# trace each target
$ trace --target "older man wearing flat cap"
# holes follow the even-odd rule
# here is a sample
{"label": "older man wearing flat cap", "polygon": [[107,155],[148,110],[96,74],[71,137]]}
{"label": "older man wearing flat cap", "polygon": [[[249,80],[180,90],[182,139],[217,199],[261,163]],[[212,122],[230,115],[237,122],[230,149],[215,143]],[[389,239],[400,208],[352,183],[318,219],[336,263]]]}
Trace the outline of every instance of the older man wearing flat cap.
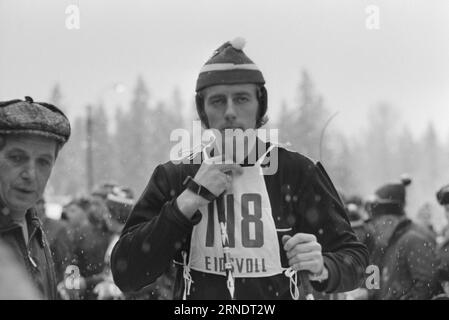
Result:
{"label": "older man wearing flat cap", "polygon": [[59,152],[70,136],[70,124],[66,116],[55,106],[47,103],[35,102],[29,96],[23,100],[16,100],[0,102],[0,239],[11,247],[19,262],[23,264],[35,286],[45,299],[56,299],[56,283],[52,258],[46,238],[34,207],[36,203],[42,196]]}

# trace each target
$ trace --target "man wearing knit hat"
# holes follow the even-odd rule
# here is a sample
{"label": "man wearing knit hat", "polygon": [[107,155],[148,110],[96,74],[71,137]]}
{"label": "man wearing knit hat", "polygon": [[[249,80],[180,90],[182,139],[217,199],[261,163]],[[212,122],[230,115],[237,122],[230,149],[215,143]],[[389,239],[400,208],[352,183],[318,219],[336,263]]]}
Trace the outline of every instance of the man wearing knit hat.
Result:
{"label": "man wearing knit hat", "polygon": [[371,254],[372,262],[381,269],[380,289],[372,298],[386,300],[418,300],[429,299],[437,293],[436,270],[438,259],[436,253],[436,244],[429,232],[406,217],[405,207],[406,203],[406,188],[411,182],[410,178],[404,177],[400,181],[386,184],[377,189],[371,203],[372,219],[371,223],[373,231],[374,248]]}
{"label": "man wearing knit hat", "polygon": [[[289,151],[271,142],[263,142],[258,138],[246,144],[233,146],[244,151],[236,156],[226,147],[235,141],[234,133],[250,131],[262,127],[266,123],[267,96],[264,77],[255,63],[243,53],[244,42],[241,37],[220,46],[201,69],[196,86],[196,107],[204,128],[214,130],[218,145],[210,150],[207,146],[199,152],[190,156],[191,163],[165,163],[156,168],[145,191],[136,204],[113,251],[112,268],[116,284],[124,291],[135,291],[155,281],[170,265],[173,259],[178,268],[173,296],[178,299],[297,299],[300,295],[297,289],[297,273],[302,279],[302,287],[310,281],[315,290],[329,292],[348,291],[358,286],[367,264],[368,257],[366,247],[358,241],[350,225],[340,198],[321,165],[297,153]],[[264,170],[273,153],[277,153],[278,166],[273,175]],[[231,140],[225,139],[231,130]],[[225,148],[220,148],[220,140]]]}
{"label": "man wearing knit hat", "polygon": [[46,238],[34,207],[42,196],[59,151],[69,138],[70,134],[70,124],[65,115],[56,107],[48,103],[34,102],[31,97],[26,97],[25,101],[19,100],[0,102],[0,238],[11,247],[20,262],[28,272],[29,276],[44,299],[56,299],[56,286],[53,262]]}

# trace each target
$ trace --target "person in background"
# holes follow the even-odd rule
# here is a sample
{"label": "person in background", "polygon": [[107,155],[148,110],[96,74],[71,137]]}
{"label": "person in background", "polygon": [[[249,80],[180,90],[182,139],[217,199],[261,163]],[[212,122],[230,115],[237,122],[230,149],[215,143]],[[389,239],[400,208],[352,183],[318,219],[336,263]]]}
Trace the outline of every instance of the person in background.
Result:
{"label": "person in background", "polygon": [[64,278],[66,267],[71,263],[71,253],[70,240],[67,228],[67,223],[63,220],[57,220],[50,218],[46,215],[45,203],[45,199],[43,197],[38,201],[36,209],[39,219],[41,220],[43,229],[47,236],[54,263],[57,283],[60,283]]}
{"label": "person in background", "polygon": [[372,255],[372,262],[381,269],[380,289],[376,290],[375,299],[390,300],[420,300],[431,299],[439,289],[436,276],[438,261],[435,239],[430,236],[428,232],[423,232],[422,228],[408,218],[405,211],[406,199],[406,187],[411,183],[411,179],[403,177],[401,181],[385,184],[376,190],[371,207],[373,218],[371,223],[374,229],[375,245]]}
{"label": "person in background", "polygon": [[74,233],[75,237],[74,242],[74,265],[78,266],[81,277],[81,287],[85,289],[81,294],[81,299],[87,299],[91,300],[97,298],[93,290],[97,284],[104,280],[106,276],[104,272],[105,266],[105,255],[114,233],[111,226],[111,215],[106,205],[101,199],[90,197],[86,199],[85,210],[88,220],[82,224]]}
{"label": "person in background", "polygon": [[[348,197],[343,197],[351,226],[358,238],[367,248],[371,256],[375,246],[374,235],[374,231],[370,222],[371,220],[367,212],[365,212],[366,205],[361,197],[357,195],[353,195]],[[344,300],[365,300],[370,299],[374,292],[365,287],[365,282],[363,282],[362,287],[356,289],[352,291],[342,294]]]}
{"label": "person in background", "polygon": [[[59,233],[56,237],[55,242],[58,243],[66,243],[67,250],[64,254],[64,259],[65,263],[58,268],[63,273],[58,276],[58,285],[57,287],[59,296],[65,300],[79,300],[80,296],[81,287],[84,283],[79,274],[79,269],[77,265],[77,258],[75,255],[75,248],[81,236],[81,228],[89,224],[88,216],[86,211],[89,206],[89,202],[87,198],[83,197],[75,198],[63,206],[63,209],[61,215],[61,221],[66,225],[66,234]],[[74,284],[76,280],[77,285]],[[70,276],[71,278],[67,280]]]}
{"label": "person in background", "polygon": [[350,197],[345,200],[346,209],[348,213],[348,217],[352,228],[356,234],[359,240],[366,245],[369,252],[373,251],[374,244],[374,240],[372,236],[373,231],[369,222],[368,214],[364,210],[365,205],[362,198],[362,197],[355,195]]}
{"label": "person in background", "polygon": [[118,240],[119,236],[135,202],[133,191],[129,187],[121,186],[115,183],[104,183],[93,190],[92,195],[103,200],[108,208],[111,214],[114,233],[106,253],[105,262],[105,272],[106,276],[104,280],[96,285],[94,292],[98,294],[98,299],[116,299],[139,300],[171,300],[175,276],[174,271],[174,265],[169,268],[152,284],[140,290],[133,292],[122,293],[118,287],[114,284],[110,266],[110,262],[112,250],[115,244]]}
{"label": "person in background", "polygon": [[[96,285],[93,291],[96,293],[99,300],[125,299],[130,299],[130,295],[124,295],[118,287],[114,283],[110,267],[110,263],[112,248],[118,240],[119,236],[135,202],[134,199],[134,193],[130,188],[113,183],[105,183],[93,189],[92,196],[99,199],[105,203],[111,215],[111,228],[112,234],[109,245],[105,253],[104,279]],[[154,288],[146,288],[146,291],[154,290]],[[133,296],[136,297],[144,293],[140,293]]]}
{"label": "person in background", "polygon": [[[61,295],[66,299],[82,299],[93,300],[97,299],[97,295],[94,291],[95,286],[106,278],[104,271],[105,267],[105,255],[114,233],[111,226],[111,215],[106,205],[102,199],[90,196],[86,197],[76,198],[66,205],[63,212],[63,218],[67,220],[70,240],[71,255],[70,268],[75,271],[76,280],[79,285],[75,288],[67,287],[67,283],[72,283],[65,279],[58,287]],[[65,276],[72,277],[71,273]]]}
{"label": "person in background", "polygon": [[124,186],[119,185],[115,183],[105,183],[95,188],[92,194],[93,197],[97,197],[103,200],[108,208],[111,215],[111,219],[112,227],[117,233],[119,235],[125,224],[128,217],[131,212],[133,205],[135,204],[134,193],[131,188]]}
{"label": "person in background", "polygon": [[[69,121],[62,111],[55,106],[44,102],[34,102],[31,97],[25,97],[25,100],[15,100],[0,102],[0,238],[12,251],[43,298],[48,299],[56,299],[56,279],[53,261],[48,242],[35,208],[36,204],[42,197],[47,183],[60,151],[69,138],[71,130]],[[13,289],[6,286],[8,282],[0,282],[1,289],[7,291]]]}
{"label": "person in background", "polygon": [[436,239],[437,237],[437,233],[434,228],[432,220],[433,215],[432,210],[430,203],[424,203],[419,209],[416,216],[417,220],[417,224],[421,226],[423,230],[423,232],[427,232],[432,237]]}
{"label": "person in background", "polygon": [[85,197],[80,197],[71,200],[70,202],[64,205],[61,215],[61,218],[67,225],[69,233],[79,229],[82,226],[88,223],[88,219],[86,210],[89,206],[89,200]]}

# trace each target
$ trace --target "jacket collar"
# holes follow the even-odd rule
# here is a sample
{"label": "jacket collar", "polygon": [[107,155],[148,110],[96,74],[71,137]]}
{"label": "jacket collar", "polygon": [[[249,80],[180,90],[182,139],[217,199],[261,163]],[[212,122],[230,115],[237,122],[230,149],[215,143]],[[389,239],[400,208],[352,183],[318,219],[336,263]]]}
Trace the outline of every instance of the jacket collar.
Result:
{"label": "jacket collar", "polygon": [[1,204],[0,205],[0,233],[4,233],[15,228],[20,227],[17,223],[13,221],[11,217],[9,208],[6,207]]}
{"label": "jacket collar", "polygon": [[402,218],[396,226],[390,238],[388,243],[388,247],[392,246],[392,245],[408,231],[412,225],[412,221],[411,220],[407,218]]}
{"label": "jacket collar", "polygon": [[[25,220],[27,224],[28,228],[29,235],[34,234],[38,239],[40,244],[43,246],[43,231],[41,223],[39,219],[36,211],[34,208],[30,208],[25,215]],[[17,228],[21,228],[21,226],[11,219],[8,208],[4,207],[5,206],[0,205],[0,234],[6,233]]]}

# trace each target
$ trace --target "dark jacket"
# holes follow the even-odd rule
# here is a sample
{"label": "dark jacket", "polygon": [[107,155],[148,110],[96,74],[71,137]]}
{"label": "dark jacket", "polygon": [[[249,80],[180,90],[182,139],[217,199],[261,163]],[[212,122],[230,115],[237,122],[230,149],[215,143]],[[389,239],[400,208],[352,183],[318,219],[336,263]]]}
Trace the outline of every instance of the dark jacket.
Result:
{"label": "dark jacket", "polygon": [[405,299],[416,300],[430,299],[438,290],[436,275],[438,260],[436,252],[436,244],[434,240],[418,226],[404,216],[390,215],[382,215],[374,218],[372,222],[375,232],[375,237],[376,243],[372,258],[374,263],[378,265],[381,271],[380,289],[376,294],[376,299],[389,300]]}
{"label": "dark jacket", "polygon": [[18,259],[23,265],[37,288],[45,299],[56,299],[56,281],[53,261],[47,240],[41,224],[34,209],[30,209],[26,214],[26,219],[29,237],[28,243],[25,243],[21,227],[12,221],[9,215],[5,215],[0,212],[0,238],[7,244],[8,244]]}
{"label": "dark jacket", "polygon": [[[278,169],[275,175],[264,175],[276,229],[292,228],[292,234],[299,232],[315,234],[322,247],[325,265],[329,272],[329,280],[322,283],[311,282],[316,290],[325,292],[348,291],[358,287],[368,261],[367,248],[358,241],[350,225],[343,205],[329,178],[320,164],[315,165],[311,160],[297,153],[278,148]],[[112,256],[112,270],[116,284],[124,291],[135,291],[154,282],[170,265],[172,260],[182,264],[182,251],[188,252],[193,226],[200,221],[201,215],[198,211],[190,221],[180,211],[176,204],[176,197],[184,191],[183,182],[187,176],[195,176],[200,164],[175,164],[168,162],[156,168],[145,190],[134,208],[118,242],[114,248]],[[237,299],[290,299],[289,279],[283,273],[274,276],[261,278],[237,278],[235,284],[235,294]],[[229,295],[226,288],[226,282],[222,276],[196,272],[191,270],[193,280],[190,299],[227,299]],[[178,268],[174,292],[174,299],[181,299],[183,287],[182,268]],[[288,267],[288,261],[281,242],[282,233],[278,233],[281,261],[282,267]]]}
{"label": "dark jacket", "polygon": [[75,265],[79,268],[80,274],[86,280],[86,290],[81,295],[81,299],[96,299],[96,295],[93,290],[97,284],[105,279],[105,275],[104,270],[106,265],[105,262],[105,255],[109,245],[112,235],[109,230],[103,230],[89,223],[75,229],[71,235],[73,241],[72,245],[71,264]]}
{"label": "dark jacket", "polygon": [[351,221],[351,226],[355,233],[358,239],[367,247],[369,254],[374,250],[375,243],[373,235],[373,231],[374,232],[369,220],[367,221],[360,220],[356,221]]}
{"label": "dark jacket", "polygon": [[64,280],[66,267],[71,264],[72,260],[72,253],[71,242],[69,237],[69,233],[66,224],[60,220],[56,220],[46,217],[43,218],[41,218],[43,229],[46,234],[50,247],[55,267],[56,278],[58,283]]}
{"label": "dark jacket", "polygon": [[438,247],[438,251],[440,259],[440,264],[439,269],[440,269],[447,274],[449,273],[449,237],[448,237],[443,240],[443,241]]}

